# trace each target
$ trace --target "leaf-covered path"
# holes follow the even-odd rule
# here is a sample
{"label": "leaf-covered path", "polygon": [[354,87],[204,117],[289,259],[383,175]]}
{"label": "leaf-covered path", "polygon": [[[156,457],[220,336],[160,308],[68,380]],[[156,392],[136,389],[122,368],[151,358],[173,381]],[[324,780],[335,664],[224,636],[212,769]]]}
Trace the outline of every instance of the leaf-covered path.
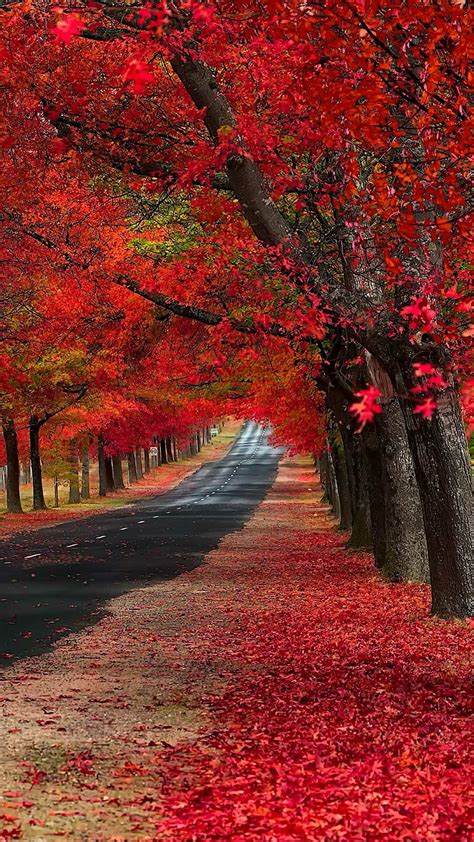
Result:
{"label": "leaf-covered path", "polygon": [[469,840],[468,654],[470,629],[466,624],[442,622],[428,617],[429,589],[416,585],[387,585],[380,580],[368,555],[349,554],[317,496],[314,475],[307,463],[283,462],[273,489],[244,529],[226,537],[201,567],[169,583],[156,585],[113,600],[112,615],[94,627],[63,642],[53,654],[11,671],[2,688],[4,710],[10,724],[3,764],[0,839],[140,840],[257,842],[292,842],[298,840],[458,840]]}

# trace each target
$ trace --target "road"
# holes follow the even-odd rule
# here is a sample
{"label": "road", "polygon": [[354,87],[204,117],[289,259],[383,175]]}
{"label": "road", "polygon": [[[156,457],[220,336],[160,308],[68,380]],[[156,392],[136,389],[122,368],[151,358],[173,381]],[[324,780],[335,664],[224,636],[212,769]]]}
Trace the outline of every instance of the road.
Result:
{"label": "road", "polygon": [[104,615],[107,600],[151,582],[172,578],[199,565],[206,554],[215,547],[223,536],[241,527],[259,502],[263,499],[275,476],[280,451],[268,445],[268,433],[252,422],[248,422],[227,455],[218,461],[207,464],[170,492],[139,501],[134,506],[28,533],[0,542],[0,665],[46,651],[61,637],[95,622]]}

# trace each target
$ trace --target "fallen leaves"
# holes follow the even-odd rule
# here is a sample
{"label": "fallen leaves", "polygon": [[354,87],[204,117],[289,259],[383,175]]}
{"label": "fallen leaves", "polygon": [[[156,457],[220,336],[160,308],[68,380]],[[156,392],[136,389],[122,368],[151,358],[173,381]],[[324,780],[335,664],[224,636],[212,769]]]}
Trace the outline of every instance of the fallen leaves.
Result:
{"label": "fallen leaves", "polygon": [[[62,738],[49,724],[44,735],[53,744],[75,745],[74,751],[46,752],[20,770],[26,773],[24,786],[10,782],[0,803],[0,811],[19,820],[5,825],[7,833],[18,833],[28,820],[43,827],[44,838],[85,838],[179,842],[376,842],[395,839],[417,842],[468,842],[470,830],[467,809],[471,762],[468,750],[470,691],[468,680],[470,625],[429,618],[429,589],[420,585],[388,585],[377,575],[370,555],[349,553],[316,497],[313,471],[284,462],[273,490],[244,529],[227,536],[201,567],[170,583],[134,591],[117,601],[122,608],[62,647],[61,668],[70,676],[68,684],[57,684],[57,673],[41,674],[36,660],[27,685],[24,666],[3,699],[8,706],[16,692],[35,707],[21,712],[30,725],[41,718],[51,722],[58,711],[69,730]],[[195,708],[206,713],[199,719],[200,735],[193,718],[185,718]],[[166,740],[169,714],[179,725]],[[85,749],[90,727],[93,751]]]}

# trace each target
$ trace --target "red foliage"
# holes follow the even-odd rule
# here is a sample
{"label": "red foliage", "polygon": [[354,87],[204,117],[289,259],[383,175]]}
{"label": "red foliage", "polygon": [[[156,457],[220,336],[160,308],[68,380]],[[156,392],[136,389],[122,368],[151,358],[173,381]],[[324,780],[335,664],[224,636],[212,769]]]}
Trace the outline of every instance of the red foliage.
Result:
{"label": "red foliage", "polygon": [[467,803],[472,762],[468,743],[470,698],[469,675],[470,632],[468,626],[427,619],[428,595],[426,586],[384,584],[374,573],[370,556],[345,553],[344,538],[329,530],[324,516],[319,515],[315,533],[313,509],[298,501],[314,477],[307,471],[295,478],[293,469],[289,485],[278,483],[265,506],[253,538],[231,537],[212,559],[213,576],[232,576],[232,586],[218,599],[218,610],[227,620],[189,631],[190,658],[214,665],[227,688],[204,699],[212,717],[208,734],[198,743],[170,748],[156,759],[163,781],[165,821],[158,824],[156,839],[232,842],[286,842],[326,840],[360,842],[394,839],[465,842],[471,837]]}

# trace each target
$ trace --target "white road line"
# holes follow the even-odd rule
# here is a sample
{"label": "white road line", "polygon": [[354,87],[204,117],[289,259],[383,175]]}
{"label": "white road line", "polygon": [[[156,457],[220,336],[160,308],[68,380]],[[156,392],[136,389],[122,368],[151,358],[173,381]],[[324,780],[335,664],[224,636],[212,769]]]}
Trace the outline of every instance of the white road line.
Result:
{"label": "white road line", "polygon": [[128,527],[124,527],[119,529],[121,530],[119,531],[124,531],[128,530]]}
{"label": "white road line", "polygon": [[104,539],[107,536],[103,535],[98,535],[100,536],[96,536],[96,540]]}
{"label": "white road line", "polygon": [[76,547],[79,545],[76,543],[72,543],[74,544],[67,545],[66,549],[67,548],[71,548]]}
{"label": "white road line", "polygon": [[36,553],[23,557],[26,559],[24,560],[33,558],[41,556],[40,555],[40,553]]}
{"label": "white road line", "polygon": [[153,516],[153,519],[155,519],[159,518],[159,515],[155,515],[157,516]]}
{"label": "white road line", "polygon": [[143,520],[138,521],[139,524],[142,524],[146,522]]}

